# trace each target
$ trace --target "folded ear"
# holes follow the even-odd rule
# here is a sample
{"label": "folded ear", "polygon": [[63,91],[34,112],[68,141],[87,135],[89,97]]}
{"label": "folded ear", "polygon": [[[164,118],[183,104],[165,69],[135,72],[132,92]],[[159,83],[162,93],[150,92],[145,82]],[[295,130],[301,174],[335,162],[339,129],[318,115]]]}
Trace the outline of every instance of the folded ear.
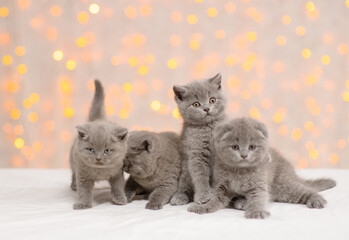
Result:
{"label": "folded ear", "polygon": [[262,134],[265,139],[268,139],[268,130],[265,124],[259,121],[255,121],[255,129],[256,129]]}
{"label": "folded ear", "polygon": [[181,101],[183,101],[183,100],[187,93],[187,89],[185,87],[177,85],[174,85],[173,88],[174,94],[175,92],[175,97]]}
{"label": "folded ear", "polygon": [[216,87],[217,90],[220,90],[221,88],[221,74],[219,73],[212,78],[208,79],[209,83]]}
{"label": "folded ear", "polygon": [[220,141],[224,140],[229,133],[229,129],[230,130],[228,126],[224,124],[220,124],[222,125],[217,126],[215,130],[214,131],[213,136],[215,141]]}
{"label": "folded ear", "polygon": [[76,126],[76,128],[78,132],[79,138],[83,140],[87,140],[89,136],[88,134],[88,130],[87,130],[86,126],[80,125],[78,126]]}
{"label": "folded ear", "polygon": [[143,146],[146,151],[151,152],[154,150],[154,145],[152,140],[148,139],[144,140],[143,139],[142,144]]}
{"label": "folded ear", "polygon": [[119,127],[115,129],[113,133],[112,139],[115,141],[123,141],[127,140],[128,134],[128,129],[124,128],[121,128]]}

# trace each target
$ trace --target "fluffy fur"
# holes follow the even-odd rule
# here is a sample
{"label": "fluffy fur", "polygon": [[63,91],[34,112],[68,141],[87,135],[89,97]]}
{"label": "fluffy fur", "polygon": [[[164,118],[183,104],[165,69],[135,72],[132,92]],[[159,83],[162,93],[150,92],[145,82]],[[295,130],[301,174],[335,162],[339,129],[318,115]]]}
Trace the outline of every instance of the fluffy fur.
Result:
{"label": "fluffy fur", "polygon": [[108,180],[110,184],[113,203],[123,205],[127,203],[124,191],[124,178],[122,169],[123,161],[127,148],[127,141],[128,130],[124,128],[120,127],[115,124],[104,120],[104,93],[103,88],[100,82],[96,79],[95,84],[95,93],[91,109],[89,115],[89,122],[76,128],[79,136],[75,139],[70,152],[70,160],[72,171],[72,179],[71,186],[72,190],[78,191],[79,199],[73,206],[74,209],[84,209],[92,207],[92,191],[95,181]]}
{"label": "fluffy fur", "polygon": [[210,185],[212,173],[212,160],[215,155],[212,139],[212,131],[216,125],[225,119],[225,97],[222,91],[221,82],[221,75],[218,74],[212,78],[193,82],[184,86],[174,86],[175,100],[178,106],[179,111],[183,119],[183,127],[181,135],[181,141],[185,157],[182,166],[182,173],[180,177],[178,189],[176,193],[171,200],[171,205],[183,205],[193,200],[197,203],[202,204],[208,202],[212,195]]}
{"label": "fluffy fur", "polygon": [[146,208],[156,210],[161,209],[164,205],[168,203],[171,197],[177,191],[178,180],[181,170],[182,156],[180,152],[180,142],[179,137],[177,134],[170,132],[157,133],[144,131],[134,131],[136,132],[131,132],[128,141],[128,148],[124,164],[125,171],[130,174],[130,175],[126,183],[125,190],[128,201],[132,201],[133,197],[137,194],[145,193],[150,194],[148,203],[146,204]]}
{"label": "fluffy fur", "polygon": [[[310,208],[323,208],[326,204],[326,200],[316,192],[336,186],[336,182],[330,179],[304,180],[298,177],[290,163],[284,158],[274,149],[269,147],[268,138],[268,132],[266,126],[262,123],[256,120],[247,118],[242,118],[229,121],[219,126],[214,133],[215,145],[217,152],[214,169],[214,191],[215,197],[210,200],[207,204],[201,205],[192,205],[188,210],[200,214],[205,213],[214,212],[229,205],[232,198],[240,197],[237,201],[233,202],[235,208],[246,210],[245,215],[246,218],[267,218],[270,214],[266,209],[268,200],[280,202],[305,204]],[[241,196],[245,197],[245,201]]]}

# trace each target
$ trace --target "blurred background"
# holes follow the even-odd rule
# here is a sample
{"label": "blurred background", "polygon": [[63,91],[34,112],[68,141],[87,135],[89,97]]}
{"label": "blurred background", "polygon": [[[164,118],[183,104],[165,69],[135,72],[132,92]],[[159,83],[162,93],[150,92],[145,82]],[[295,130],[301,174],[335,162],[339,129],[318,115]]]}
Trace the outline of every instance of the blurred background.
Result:
{"label": "blurred background", "polygon": [[227,96],[227,111],[230,117],[250,116],[259,119],[268,125],[272,144],[288,157],[296,168],[349,168],[349,0],[291,0],[237,0],[233,1],[215,0],[133,0],[104,1],[76,0],[2,0],[0,4],[0,58],[1,104],[0,167],[31,168],[69,168],[68,154],[72,140],[76,135],[75,126],[86,121],[94,90],[93,79],[100,79],[106,88],[106,109],[109,119],[132,130],[145,129],[156,131],[170,130],[180,132],[182,121],[173,98],[172,85],[185,84],[195,79],[210,78],[220,71],[223,77],[223,88]]}

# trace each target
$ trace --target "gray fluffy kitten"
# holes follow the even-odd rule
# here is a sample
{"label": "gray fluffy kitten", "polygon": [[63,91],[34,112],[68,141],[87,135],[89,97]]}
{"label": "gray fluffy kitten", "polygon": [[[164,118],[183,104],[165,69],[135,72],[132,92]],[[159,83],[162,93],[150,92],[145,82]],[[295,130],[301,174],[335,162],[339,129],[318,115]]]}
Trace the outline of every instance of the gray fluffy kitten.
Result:
{"label": "gray fluffy kitten", "polygon": [[160,209],[166,204],[168,203],[171,197],[177,191],[178,180],[181,170],[182,156],[180,152],[180,140],[178,135],[172,132],[157,133],[144,131],[135,131],[130,133],[128,140],[128,149],[124,163],[125,172],[131,174],[126,183],[125,190],[128,201],[131,201],[135,194],[150,193],[149,200],[145,208],[155,210]]}
{"label": "gray fluffy kitten", "polygon": [[186,204],[194,199],[195,202],[201,204],[206,203],[212,197],[210,185],[212,173],[212,160],[215,154],[212,139],[212,131],[217,124],[225,119],[225,97],[222,91],[221,82],[221,75],[218,74],[212,78],[203,80],[195,81],[184,86],[174,86],[175,100],[178,106],[179,111],[184,121],[181,136],[181,141],[185,155],[185,158],[182,165],[182,173],[180,177],[178,189],[176,193],[171,200],[171,205],[181,205]]}
{"label": "gray fluffy kitten", "polygon": [[217,152],[214,169],[214,192],[215,196],[207,203],[203,205],[193,205],[189,207],[189,211],[201,214],[204,213],[214,212],[229,205],[230,200],[235,197],[244,196],[246,199],[241,198],[233,203],[235,208],[246,210],[245,215],[246,218],[267,218],[270,214],[266,209],[268,200],[279,202],[305,204],[310,208],[323,208],[326,204],[326,200],[316,192],[334,187],[337,183],[330,179],[304,180],[297,176],[291,164],[274,149],[269,147],[267,127],[264,124],[256,120],[248,118],[241,118],[229,121],[221,125],[214,131],[215,145]]}
{"label": "gray fluffy kitten", "polygon": [[104,108],[104,91],[100,82],[96,79],[95,84],[95,93],[92,105],[89,114],[89,122],[76,128],[79,136],[75,139],[70,152],[70,162],[72,170],[72,181],[71,186],[72,190],[78,191],[79,201],[73,205],[73,209],[84,209],[92,207],[92,191],[95,181],[108,180],[110,184],[113,203],[123,205],[127,203],[124,191],[124,178],[122,169],[123,161],[127,148],[127,139],[128,129],[120,127],[115,124],[104,120],[105,111]]}

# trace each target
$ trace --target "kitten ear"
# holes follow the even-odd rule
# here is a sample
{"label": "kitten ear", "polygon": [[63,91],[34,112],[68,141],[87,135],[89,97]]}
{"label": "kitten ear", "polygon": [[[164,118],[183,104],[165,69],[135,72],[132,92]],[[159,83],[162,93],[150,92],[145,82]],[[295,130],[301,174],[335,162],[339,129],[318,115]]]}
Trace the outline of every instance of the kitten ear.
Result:
{"label": "kitten ear", "polygon": [[221,88],[221,74],[219,73],[212,78],[208,79],[209,83],[215,86],[217,90],[220,90]]}
{"label": "kitten ear", "polygon": [[225,139],[229,133],[230,132],[228,127],[226,125],[222,124],[222,125],[216,127],[216,130],[215,128],[213,136],[216,141],[221,141]]}
{"label": "kitten ear", "polygon": [[79,138],[83,140],[87,140],[89,136],[88,133],[88,131],[86,127],[87,126],[83,126],[79,125],[80,126],[76,126],[76,128],[78,132]]}
{"label": "kitten ear", "polygon": [[115,129],[113,133],[112,139],[115,141],[123,141],[127,140],[128,134],[128,129],[124,128],[119,128],[119,127]]}
{"label": "kitten ear", "polygon": [[152,152],[154,149],[154,145],[152,140],[148,139],[147,139],[143,141],[142,144],[145,150],[149,152]]}
{"label": "kitten ear", "polygon": [[255,129],[256,129],[262,134],[265,139],[268,139],[268,130],[265,124],[261,122],[257,121],[255,125]]}
{"label": "kitten ear", "polygon": [[173,90],[175,94],[176,99],[180,99],[178,100],[183,101],[184,98],[187,93],[187,89],[185,87],[177,85],[174,85],[173,88]]}

